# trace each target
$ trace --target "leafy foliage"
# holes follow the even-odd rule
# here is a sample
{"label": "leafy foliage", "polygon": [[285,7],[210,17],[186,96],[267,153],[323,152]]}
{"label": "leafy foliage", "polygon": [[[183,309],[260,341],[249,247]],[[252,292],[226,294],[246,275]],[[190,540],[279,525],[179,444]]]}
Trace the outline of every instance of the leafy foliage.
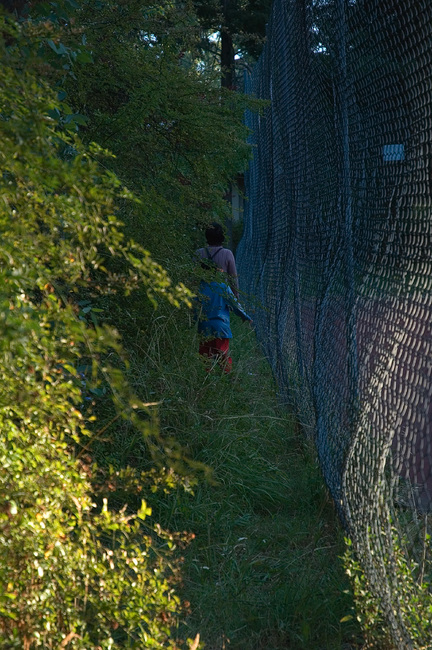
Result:
{"label": "leafy foliage", "polygon": [[[410,545],[395,525],[380,531],[380,543],[382,548],[391,548],[392,553],[387,552],[378,560],[374,553],[370,554],[369,548],[373,548],[377,537],[369,531],[368,545],[354,545],[350,539],[346,539],[346,550],[344,556],[344,564],[352,585],[357,619],[361,626],[368,648],[390,649],[402,639],[392,637],[392,630],[386,623],[383,612],[391,606],[395,616],[399,615],[403,627],[407,632],[413,648],[425,649],[430,646],[431,626],[430,613],[432,609],[429,576],[424,576],[423,571],[407,551]],[[384,565],[394,580],[390,594],[381,583],[378,587],[371,581],[376,580],[376,575]],[[428,547],[430,537],[426,535],[423,543]],[[381,598],[376,595],[378,590],[381,592]]]}
{"label": "leafy foliage", "polygon": [[229,32],[234,38],[242,54],[247,53],[256,59],[260,54],[265,37],[266,24],[270,13],[271,4],[270,0],[229,0],[228,2],[220,0],[194,0],[194,5],[203,28],[207,30],[217,31],[221,29]]}
{"label": "leafy foliage", "polygon": [[[174,630],[182,606],[173,589],[178,579],[178,550],[189,538],[187,534],[170,534],[147,522],[151,510],[140,497],[191,484],[188,478],[180,479],[172,470],[155,468],[149,452],[180,459],[181,453],[174,439],[160,438],[154,410],[135,380],[133,388],[126,380],[129,365],[117,329],[130,340],[151,320],[155,301],[174,307],[188,305],[190,293],[180,281],[174,285],[169,277],[184,279],[190,271],[189,254],[198,242],[199,225],[229,214],[223,196],[228,180],[246,164],[249,155],[242,118],[245,101],[220,92],[210,78],[188,65],[182,54],[196,38],[197,23],[193,15],[166,1],[155,7],[145,2],[32,2],[31,15],[19,22],[2,16],[0,27],[0,231],[0,312],[1,342],[0,453],[4,468],[0,482],[0,556],[0,647],[141,648],[177,647]],[[93,465],[96,443],[103,445],[109,428],[109,455],[103,467]],[[156,383],[151,391],[157,398],[163,387]],[[120,497],[128,498],[127,509],[120,509]]]}
{"label": "leafy foliage", "polygon": [[[84,409],[78,366],[85,358],[93,388],[108,379],[112,398],[120,416],[131,420],[141,436],[155,432],[147,405],[140,402],[125,383],[119,368],[111,368],[107,362],[110,353],[122,354],[118,336],[114,329],[80,317],[79,294],[84,289],[98,295],[144,287],[151,301],[158,295],[177,305],[189,299],[184,285],[172,286],[166,272],[138,245],[126,240],[115,212],[118,202],[133,199],[111,172],[103,172],[97,160],[103,153],[97,145],[86,149],[74,131],[60,133],[53,115],[62,108],[43,78],[56,75],[38,53],[47,28],[40,24],[26,23],[19,26],[9,18],[0,17],[0,332],[0,369],[2,389],[0,399],[0,455],[3,468],[0,479],[0,594],[0,648],[68,647],[72,648],[153,647],[176,647],[171,628],[181,604],[172,591],[177,568],[168,560],[179,539],[141,523],[150,513],[144,502],[136,515],[110,510],[107,500],[98,509],[91,498],[91,467],[73,457],[73,448],[92,436],[88,428],[92,415]],[[116,273],[107,268],[115,258],[120,262]]]}
{"label": "leafy foliage", "polygon": [[250,154],[246,139],[247,130],[243,124],[243,112],[247,102],[246,98],[234,95],[215,86],[213,78],[184,60],[184,54],[195,47],[199,33],[197,20],[187,6],[180,7],[170,2],[162,2],[157,6],[142,0],[97,3],[92,0],[84,5],[77,18],[94,62],[92,66],[77,66],[75,71],[76,81],[70,79],[67,86],[75,111],[88,117],[88,125],[82,130],[86,140],[95,140],[112,151],[116,156],[106,163],[140,199],[140,204],[128,205],[122,216],[128,230],[137,242],[143,243],[170,272],[174,277],[186,277],[191,254],[198,243],[199,227],[216,219],[223,222],[229,216],[229,206],[223,197],[230,182],[247,164]]}

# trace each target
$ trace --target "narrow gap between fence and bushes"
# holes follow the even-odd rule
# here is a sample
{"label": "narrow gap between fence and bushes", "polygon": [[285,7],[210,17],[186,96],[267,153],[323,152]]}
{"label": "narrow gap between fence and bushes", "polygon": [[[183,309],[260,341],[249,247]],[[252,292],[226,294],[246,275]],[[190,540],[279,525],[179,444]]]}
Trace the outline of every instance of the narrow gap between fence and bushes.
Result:
{"label": "narrow gap between fence and bushes", "polygon": [[[216,369],[208,374],[197,357],[193,341],[184,341],[183,348],[176,343],[172,322],[169,327],[171,342],[166,340],[160,354],[166,359],[157,372],[164,397],[160,410],[162,432],[174,432],[193,460],[205,463],[213,470],[211,480],[199,482],[190,493],[179,490],[153,504],[155,518],[170,530],[186,530],[196,535],[184,554],[182,597],[190,606],[190,614],[180,635],[192,637],[199,632],[207,650],[236,649],[246,650],[295,648],[332,650],[357,647],[358,633],[354,617],[347,622],[340,621],[352,614],[352,596],[341,558],[344,552],[343,534],[323,481],[312,444],[299,432],[292,415],[278,405],[275,386],[269,366],[256,342],[254,333],[244,325],[235,322],[232,346],[233,372],[227,376]],[[161,340],[156,332],[154,339],[156,348]]]}

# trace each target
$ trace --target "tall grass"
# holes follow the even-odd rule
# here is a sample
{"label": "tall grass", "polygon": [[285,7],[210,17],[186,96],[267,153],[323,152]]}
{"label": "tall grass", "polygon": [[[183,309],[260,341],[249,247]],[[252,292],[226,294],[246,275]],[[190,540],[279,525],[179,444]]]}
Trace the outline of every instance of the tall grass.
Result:
{"label": "tall grass", "polygon": [[[159,413],[162,434],[175,436],[193,461],[205,463],[213,470],[210,478],[199,481],[192,492],[177,488],[169,494],[155,494],[152,503],[155,519],[170,530],[186,530],[194,533],[195,539],[184,551],[182,598],[189,603],[190,613],[179,634],[192,637],[199,632],[207,650],[237,649],[242,650],[276,650],[287,648],[332,650],[355,647],[358,631],[354,620],[341,624],[341,619],[352,613],[353,600],[340,558],[344,551],[343,535],[323,482],[312,445],[300,433],[292,416],[278,406],[275,387],[268,364],[261,354],[252,331],[239,322],[233,322],[234,336],[231,347],[234,364],[232,375],[226,375],[217,367],[208,373],[197,353],[197,339],[193,327],[187,328],[187,316],[176,313],[158,316],[144,342],[137,335],[132,367],[135,379],[146,399],[162,398]],[[136,444],[121,461],[136,463],[141,453]]]}

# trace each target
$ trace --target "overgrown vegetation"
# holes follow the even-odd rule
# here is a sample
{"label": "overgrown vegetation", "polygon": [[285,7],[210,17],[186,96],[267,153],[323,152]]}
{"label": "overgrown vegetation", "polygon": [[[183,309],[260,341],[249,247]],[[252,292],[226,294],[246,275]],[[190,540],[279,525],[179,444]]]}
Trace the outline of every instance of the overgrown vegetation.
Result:
{"label": "overgrown vegetation", "polygon": [[[183,286],[172,287],[165,272],[138,245],[126,242],[115,214],[116,203],[129,197],[113,174],[105,173],[94,159],[101,154],[96,145],[86,151],[78,137],[59,134],[47,112],[57,109],[55,95],[40,77],[42,62],[35,51],[45,28],[28,24],[22,27],[2,17],[0,50],[1,216],[0,272],[1,382],[0,416],[2,472],[0,480],[1,526],[0,536],[1,570],[0,624],[2,648],[31,648],[35,647],[112,648],[116,643],[128,647],[176,647],[172,632],[174,616],[182,609],[173,589],[177,568],[169,559],[176,539],[160,530],[144,529],[140,523],[150,512],[143,500],[135,514],[110,509],[107,500],[97,508],[92,499],[91,468],[73,455],[73,448],[81,449],[94,434],[90,430],[92,415],[83,405],[82,378],[77,368],[85,364],[85,380],[90,395],[97,392],[101,381],[107,382],[119,417],[128,419],[141,436],[156,434],[147,408],[126,384],[120,370],[108,361],[111,354],[122,355],[116,332],[107,326],[86,321],[80,308],[80,291],[85,288],[98,295],[118,290],[131,291],[138,285],[146,287],[150,297],[160,294],[177,305],[189,295]],[[113,275],[104,267],[104,250],[119,261],[122,271]],[[74,156],[64,155],[72,147]]]}
{"label": "overgrown vegetation", "polygon": [[[140,244],[129,240],[133,218],[126,233],[117,216],[120,210],[145,224],[150,213],[155,220],[146,226],[149,239],[158,216],[153,209],[157,204],[167,216],[157,234],[159,257],[166,258],[167,233],[196,217],[198,195],[184,196],[192,182],[183,175],[186,156],[179,153],[175,133],[163,166],[164,145],[173,129],[158,112],[160,104],[167,103],[167,87],[152,119],[140,113],[136,132],[148,133],[153,146],[149,160],[159,162],[158,173],[141,163],[143,191],[128,168],[130,141],[117,168],[141,196],[132,196],[109,169],[117,166],[109,154],[82,134],[89,117],[96,122],[90,106],[87,117],[78,111],[80,89],[74,88],[75,103],[66,90],[85,78],[79,66],[92,63],[93,55],[87,46],[84,28],[73,11],[77,2],[38,4],[33,15],[20,23],[10,16],[0,17],[1,245],[1,352],[2,356],[1,453],[4,470],[1,479],[1,643],[4,648],[63,647],[79,648],[144,647],[177,647],[176,620],[183,607],[172,589],[178,580],[178,547],[187,542],[187,534],[169,534],[158,525],[142,523],[152,513],[142,496],[151,491],[189,484],[171,469],[181,454],[177,445],[161,439],[153,409],[126,380],[128,361],[117,332],[104,317],[109,307],[113,322],[123,313],[122,293],[141,312],[141,323],[146,323],[157,299],[177,306],[187,304],[190,294],[181,283],[174,287],[163,269]],[[221,110],[217,134],[227,133],[215,161],[205,165],[207,131],[192,127],[197,140],[185,145],[193,164],[193,151],[200,158],[207,182],[221,189],[228,174],[248,157],[245,144],[237,161],[222,164],[243,126],[215,97],[207,104],[205,81],[171,63],[168,67],[177,92],[191,79],[187,107],[206,105],[204,122]],[[130,56],[117,71],[122,79],[137,48],[150,83],[131,104],[150,99],[156,81],[169,46],[150,45],[140,32],[134,41],[124,25],[120,25],[118,51]],[[129,469],[114,444],[99,469],[94,463],[95,443],[103,441],[106,432],[116,438],[123,420],[127,429],[127,450],[138,439],[144,456]],[[116,481],[125,495],[131,484],[139,498],[134,504],[120,503],[110,494]],[[100,46],[99,68],[94,63],[94,79],[103,79],[105,59]],[[108,36],[113,30],[105,12],[101,19]],[[151,14],[163,23],[165,12],[163,5]],[[106,13],[121,8],[119,3],[105,3]],[[101,9],[104,3],[88,3],[82,10]],[[128,10],[139,8],[144,22],[145,7],[123,3]],[[104,98],[112,109],[113,90],[109,87]],[[167,206],[176,211],[172,222]],[[140,144],[145,152],[148,141]]]}
{"label": "overgrown vegetation", "polygon": [[[347,549],[344,555],[344,563],[353,588],[356,616],[360,624],[364,635],[366,647],[392,650],[395,643],[414,644],[415,648],[425,649],[430,647],[431,630],[432,626],[430,616],[431,609],[430,574],[425,576],[425,570],[429,563],[429,536],[427,532],[427,514],[424,521],[423,539],[409,540],[407,536],[408,527],[402,532],[401,521],[405,517],[403,513],[397,525],[387,526],[383,525],[378,536],[369,527],[365,534],[369,540],[367,545],[358,544],[355,553],[351,541],[347,539]],[[406,638],[398,638],[386,622],[384,613],[386,609],[391,611],[394,616],[398,617],[399,627],[406,631]],[[392,549],[378,560],[372,551],[377,542],[377,536],[382,549]],[[419,563],[413,558],[420,554]],[[407,509],[407,513],[411,519],[411,512]]]}
{"label": "overgrown vegetation", "polygon": [[242,118],[245,100],[217,87],[215,78],[195,68],[183,53],[195,47],[199,26],[191,8],[168,2],[66,2],[34,3],[26,20],[0,17],[0,231],[0,313],[1,343],[0,451],[3,467],[0,483],[0,648],[175,648],[190,644],[199,630],[207,648],[219,648],[340,648],[357,636],[355,623],[339,624],[352,605],[339,560],[342,540],[311,449],[295,431],[292,419],[276,406],[273,381],[249,331],[237,328],[233,351],[236,369],[230,377],[205,372],[199,359],[188,306],[196,274],[191,261],[192,250],[202,242],[201,226],[216,217],[223,222],[229,211],[222,196],[232,178],[246,165],[249,155]]}
{"label": "overgrown vegetation", "polygon": [[123,2],[85,3],[78,17],[93,59],[92,65],[77,66],[74,80],[70,78],[65,86],[77,112],[86,114],[85,138],[109,148],[116,157],[106,163],[142,201],[135,210],[131,204],[121,213],[126,227],[135,240],[146,246],[174,277],[189,277],[191,255],[197,244],[201,244],[201,227],[217,218],[222,222],[230,216],[229,206],[223,197],[233,177],[247,165],[251,153],[246,141],[247,131],[242,122],[245,105],[260,107],[258,103],[217,87],[214,74],[199,69],[185,58],[184,53],[196,48],[199,35],[199,24],[187,6],[165,1],[158,6],[139,0]]}

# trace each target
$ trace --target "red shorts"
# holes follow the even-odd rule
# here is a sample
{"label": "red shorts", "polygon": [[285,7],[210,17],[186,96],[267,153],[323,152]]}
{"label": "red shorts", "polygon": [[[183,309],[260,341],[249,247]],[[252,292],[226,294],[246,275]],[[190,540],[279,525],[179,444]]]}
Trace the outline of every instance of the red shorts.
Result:
{"label": "red shorts", "polygon": [[223,368],[226,373],[230,372],[232,368],[232,359],[229,355],[229,338],[216,338],[206,341],[202,341],[199,346],[199,354],[212,359],[217,359],[218,362]]}

